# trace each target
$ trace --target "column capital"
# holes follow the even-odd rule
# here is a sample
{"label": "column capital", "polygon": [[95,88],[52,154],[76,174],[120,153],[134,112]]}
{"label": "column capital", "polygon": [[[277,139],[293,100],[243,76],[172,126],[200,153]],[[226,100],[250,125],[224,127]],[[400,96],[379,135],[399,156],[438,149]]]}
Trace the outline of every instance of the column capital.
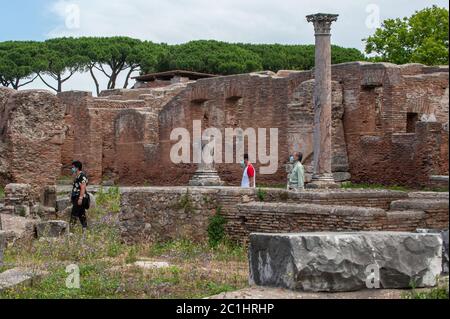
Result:
{"label": "column capital", "polygon": [[330,35],[331,33],[331,24],[336,21],[339,15],[337,14],[331,14],[320,13],[316,14],[306,16],[308,22],[312,22],[314,25],[316,35]]}

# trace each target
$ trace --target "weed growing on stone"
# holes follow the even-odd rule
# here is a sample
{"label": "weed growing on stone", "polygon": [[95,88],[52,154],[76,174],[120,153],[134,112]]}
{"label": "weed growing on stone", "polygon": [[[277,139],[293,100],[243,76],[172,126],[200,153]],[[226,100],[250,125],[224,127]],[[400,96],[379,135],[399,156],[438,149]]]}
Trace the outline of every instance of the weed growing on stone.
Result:
{"label": "weed growing on stone", "polygon": [[257,197],[259,201],[263,202],[265,200],[267,193],[266,191],[261,188],[258,188],[257,193]]}
{"label": "weed growing on stone", "polygon": [[221,207],[217,207],[216,214],[209,219],[209,223],[207,231],[208,233],[208,239],[210,247],[215,248],[221,243],[225,240],[225,230],[226,220],[221,214]]}
{"label": "weed growing on stone", "polygon": [[437,287],[430,289],[425,289],[417,290],[416,283],[411,281],[411,290],[402,294],[402,298],[405,299],[449,299],[449,286],[448,276],[446,277],[437,278]]}
{"label": "weed growing on stone", "polygon": [[119,213],[120,211],[120,191],[118,187],[111,187],[105,192],[106,191],[102,188],[104,187],[100,188],[96,195],[96,204],[101,207],[108,212],[113,213]]}
{"label": "weed growing on stone", "polygon": [[3,200],[5,196],[5,192],[3,187],[1,185],[0,188],[0,200]]}
{"label": "weed growing on stone", "polygon": [[193,213],[195,210],[192,198],[190,193],[188,189],[186,192],[187,193],[182,196],[181,197],[178,202],[178,208],[180,209],[184,209],[184,212],[188,214],[191,213]]}

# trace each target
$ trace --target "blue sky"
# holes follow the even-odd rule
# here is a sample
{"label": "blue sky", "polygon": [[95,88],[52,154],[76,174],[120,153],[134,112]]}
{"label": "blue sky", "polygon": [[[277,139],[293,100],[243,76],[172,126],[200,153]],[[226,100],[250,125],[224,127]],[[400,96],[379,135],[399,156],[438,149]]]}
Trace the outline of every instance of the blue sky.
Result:
{"label": "blue sky", "polygon": [[[201,39],[212,39],[230,42],[302,44],[314,44],[313,26],[304,19],[306,15],[319,12],[337,13],[340,15],[332,30],[332,44],[364,50],[363,39],[372,34],[383,19],[409,16],[416,11],[434,5],[449,8],[448,0],[253,0],[70,0],[7,0],[2,2],[0,16],[3,26],[0,30],[0,41],[11,40],[44,40],[48,38],[66,36],[104,36],[123,35],[156,42],[179,43]],[[65,89],[93,89],[92,82],[87,75],[77,75],[65,84]],[[26,88],[43,88],[42,82],[36,81]]]}
{"label": "blue sky", "polygon": [[2,1],[2,4],[0,14],[0,19],[4,26],[0,32],[0,41],[11,40],[43,40],[47,38],[47,34],[51,27],[59,22],[56,16],[49,11],[48,7],[54,2],[50,0],[19,0],[17,1]]}

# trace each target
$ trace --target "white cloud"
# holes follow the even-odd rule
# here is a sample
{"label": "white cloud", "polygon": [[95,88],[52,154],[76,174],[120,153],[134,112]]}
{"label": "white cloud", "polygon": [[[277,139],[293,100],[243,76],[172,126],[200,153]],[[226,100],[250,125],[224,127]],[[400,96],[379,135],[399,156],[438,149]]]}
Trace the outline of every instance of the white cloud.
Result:
{"label": "white cloud", "polygon": [[[379,6],[381,19],[406,16],[417,10],[435,4],[448,7],[448,2],[444,0],[429,1],[419,0],[357,0],[342,0],[338,1],[316,0],[224,0],[220,1],[202,0],[69,0],[56,0],[49,9],[60,18],[61,23],[48,33],[49,37],[68,35],[77,36],[85,35],[100,36],[125,35],[157,42],[178,43],[199,39],[214,39],[235,42],[270,43],[313,43],[312,26],[306,22],[305,16],[310,13],[327,12],[340,14],[340,18],[333,28],[334,42],[339,45],[363,48],[362,39],[374,31],[366,26],[367,15],[367,6]],[[67,7],[76,4],[80,9],[80,29],[71,29],[66,27]]]}
{"label": "white cloud", "polygon": [[[316,0],[165,0],[55,0],[48,10],[59,19],[60,23],[48,32],[47,37],[74,36],[103,36],[124,35],[156,42],[179,43],[201,39],[211,39],[234,42],[305,44],[314,42],[314,34],[312,25],[306,22],[305,15],[320,12],[339,13],[340,17],[333,27],[333,44],[361,49],[365,47],[361,40],[375,31],[366,26],[368,5],[378,5],[381,19],[400,17],[411,15],[415,11],[434,4],[448,8],[448,2],[444,0],[427,1],[421,0],[342,0],[338,1]],[[79,7],[79,28],[67,27],[67,15],[74,12],[66,8],[75,5]],[[92,87],[88,74],[71,79],[67,86],[78,88]]]}

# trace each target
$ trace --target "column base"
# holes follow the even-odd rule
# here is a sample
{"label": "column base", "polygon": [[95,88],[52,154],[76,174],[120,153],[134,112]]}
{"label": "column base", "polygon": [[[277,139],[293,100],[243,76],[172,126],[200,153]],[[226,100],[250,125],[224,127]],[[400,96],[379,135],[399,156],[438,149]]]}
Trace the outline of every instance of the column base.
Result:
{"label": "column base", "polygon": [[189,182],[189,186],[222,186],[225,184],[220,178],[216,170],[208,170],[206,171],[197,171],[194,175]]}
{"label": "column base", "polygon": [[306,184],[304,188],[311,189],[335,189],[340,188],[340,185],[335,182],[332,174],[326,174],[322,175],[319,175],[313,176],[311,183]]}

